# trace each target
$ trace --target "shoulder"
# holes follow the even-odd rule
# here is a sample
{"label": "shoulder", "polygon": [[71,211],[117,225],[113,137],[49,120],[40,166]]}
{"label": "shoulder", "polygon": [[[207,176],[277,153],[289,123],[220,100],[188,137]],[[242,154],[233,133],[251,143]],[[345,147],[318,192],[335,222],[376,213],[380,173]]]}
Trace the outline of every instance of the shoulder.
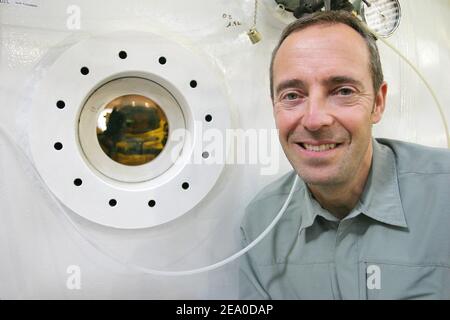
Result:
{"label": "shoulder", "polygon": [[399,175],[410,174],[437,175],[441,174],[445,175],[450,174],[450,150],[448,149],[425,146],[418,144],[395,140],[382,138],[375,139],[381,144],[390,148],[393,152],[396,160],[397,169]]}

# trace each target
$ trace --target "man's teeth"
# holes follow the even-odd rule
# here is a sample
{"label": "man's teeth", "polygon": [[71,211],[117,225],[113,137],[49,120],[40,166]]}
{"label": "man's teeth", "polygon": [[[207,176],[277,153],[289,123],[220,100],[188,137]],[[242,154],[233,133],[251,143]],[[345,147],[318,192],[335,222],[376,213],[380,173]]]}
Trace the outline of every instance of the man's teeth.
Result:
{"label": "man's teeth", "polygon": [[316,145],[302,144],[302,145],[306,150],[311,151],[319,152],[328,150],[333,149],[336,147],[336,144],[328,144]]}

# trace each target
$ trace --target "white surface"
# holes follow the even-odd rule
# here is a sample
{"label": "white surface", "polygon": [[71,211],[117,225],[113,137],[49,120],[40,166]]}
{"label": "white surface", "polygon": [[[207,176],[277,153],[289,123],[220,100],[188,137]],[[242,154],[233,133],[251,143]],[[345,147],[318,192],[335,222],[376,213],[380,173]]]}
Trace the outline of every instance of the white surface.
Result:
{"label": "white surface", "polygon": [[[94,33],[131,29],[153,32],[187,45],[218,67],[226,85],[227,103],[232,110],[233,128],[274,128],[268,88],[268,66],[271,52],[284,25],[264,6],[260,6],[257,28],[264,38],[256,45],[252,45],[245,34],[253,21],[253,0],[135,1],[76,1],[81,10],[81,30],[70,31],[66,29],[67,8],[73,1],[35,1],[37,8],[14,5],[0,5],[1,50],[0,65],[0,126],[14,138],[13,143],[0,131],[0,272],[0,298],[125,298],[208,299],[237,297],[237,263],[232,264],[212,272],[186,277],[156,277],[132,272],[100,254],[86,243],[73,229],[66,219],[63,211],[88,235],[104,248],[122,260],[155,269],[180,270],[199,267],[218,261],[237,251],[238,226],[245,206],[261,187],[288,170],[289,166],[283,156],[276,175],[260,176],[260,165],[227,165],[212,191],[191,211],[175,220],[156,227],[139,230],[116,230],[89,222],[64,207],[59,207],[57,201],[34,170],[31,162],[18,149],[19,145],[30,155],[27,137],[34,85],[48,70],[37,65],[50,65],[49,51],[67,50],[69,44],[75,43]],[[414,62],[433,86],[449,119],[450,115],[449,68],[450,3],[446,0],[402,1],[402,20],[398,29],[389,40]],[[380,44],[385,75],[390,84],[386,114],[381,123],[375,127],[376,135],[445,147],[446,142],[438,112],[423,84],[391,51]],[[65,286],[69,275],[65,272],[70,264],[81,267],[81,290],[70,290]],[[231,20],[241,22],[234,26],[226,27]]]}

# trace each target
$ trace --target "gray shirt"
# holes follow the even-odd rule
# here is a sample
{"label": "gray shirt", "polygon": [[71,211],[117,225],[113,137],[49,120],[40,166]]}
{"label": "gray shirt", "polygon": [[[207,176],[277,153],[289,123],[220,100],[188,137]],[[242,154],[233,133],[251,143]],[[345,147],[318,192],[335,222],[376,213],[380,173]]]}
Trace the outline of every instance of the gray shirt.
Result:
{"label": "gray shirt", "polygon": [[[240,295],[241,299],[450,299],[450,151],[386,139],[373,139],[373,160],[366,186],[358,203],[348,216],[340,221],[320,206],[302,180],[298,185],[290,204],[278,224],[260,243],[241,258]],[[296,172],[292,171],[262,190],[249,205],[241,227],[243,246],[247,245],[263,231],[276,215],[286,199],[295,177]]]}

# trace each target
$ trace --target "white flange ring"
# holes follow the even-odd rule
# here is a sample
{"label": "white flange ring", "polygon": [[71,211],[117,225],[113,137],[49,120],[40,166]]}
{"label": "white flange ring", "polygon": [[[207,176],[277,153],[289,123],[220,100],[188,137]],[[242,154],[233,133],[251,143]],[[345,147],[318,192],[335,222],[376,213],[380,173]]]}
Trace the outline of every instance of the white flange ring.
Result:
{"label": "white flange ring", "polygon": [[[172,220],[184,214],[200,202],[213,187],[223,169],[224,162],[208,157],[209,151],[203,147],[202,131],[210,129],[218,130],[225,138],[225,130],[230,127],[230,112],[218,73],[205,63],[204,59],[185,47],[155,34],[136,32],[120,32],[91,38],[80,42],[63,52],[48,69],[38,86],[33,101],[30,134],[31,151],[38,171],[50,189],[66,206],[85,218],[103,225],[119,228],[143,228],[158,225]],[[114,160],[101,150],[96,130],[97,122],[104,107],[112,100],[132,95],[148,98],[160,107],[167,118],[168,128],[168,138],[162,151],[151,161],[137,165],[127,165]]]}

